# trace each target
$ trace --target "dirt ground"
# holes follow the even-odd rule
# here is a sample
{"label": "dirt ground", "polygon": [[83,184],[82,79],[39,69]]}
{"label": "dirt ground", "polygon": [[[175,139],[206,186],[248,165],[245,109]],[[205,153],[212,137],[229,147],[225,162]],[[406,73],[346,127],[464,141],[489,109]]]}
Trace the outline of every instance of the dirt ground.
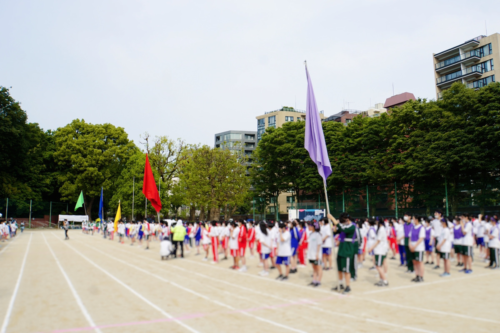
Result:
{"label": "dirt ground", "polygon": [[70,240],[64,241],[63,231],[26,231],[14,239],[0,244],[0,332],[157,332],[161,331],[176,332],[316,332],[328,331],[343,332],[500,332],[499,278],[500,270],[487,270],[483,261],[475,260],[473,274],[467,275],[459,273],[453,262],[451,278],[439,278],[440,271],[432,270],[427,264],[424,283],[411,283],[411,277],[399,264],[399,260],[389,260],[389,287],[381,288],[372,285],[378,280],[375,271],[370,271],[368,260],[359,271],[359,280],[352,283],[352,294],[345,296],[332,292],[331,287],[337,282],[334,271],[324,271],[322,285],[317,288],[307,286],[311,279],[311,267],[302,268],[286,282],[274,280],[278,274],[274,269],[268,277],[259,277],[258,258],[247,255],[248,272],[240,273],[229,269],[231,259],[214,265],[204,260],[192,250],[184,259],[161,261],[159,254],[160,242],[152,242],[150,251],[139,247],[103,239],[101,235],[86,235],[76,230],[70,230]]}

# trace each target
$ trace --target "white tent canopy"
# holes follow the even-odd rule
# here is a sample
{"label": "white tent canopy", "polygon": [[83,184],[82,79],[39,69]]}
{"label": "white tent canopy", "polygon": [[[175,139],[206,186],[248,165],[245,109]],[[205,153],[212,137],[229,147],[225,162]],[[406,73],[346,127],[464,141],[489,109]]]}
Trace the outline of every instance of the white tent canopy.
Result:
{"label": "white tent canopy", "polygon": [[59,215],[59,217],[58,221],[61,222],[65,220],[65,219],[69,221],[70,222],[83,222],[88,221],[88,216],[86,215]]}

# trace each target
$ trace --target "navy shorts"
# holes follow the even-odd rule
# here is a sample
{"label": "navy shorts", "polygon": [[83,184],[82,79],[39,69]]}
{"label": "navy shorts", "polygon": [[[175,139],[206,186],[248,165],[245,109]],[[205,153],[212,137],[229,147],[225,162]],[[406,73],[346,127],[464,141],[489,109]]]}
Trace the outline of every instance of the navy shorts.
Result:
{"label": "navy shorts", "polygon": [[322,253],[326,255],[330,255],[332,252],[332,248],[324,248],[326,247],[322,248]]}
{"label": "navy shorts", "polygon": [[201,239],[195,239],[195,246],[199,246],[200,244]]}
{"label": "navy shorts", "polygon": [[265,260],[269,258],[270,257],[270,253],[261,253],[261,259]]}
{"label": "navy shorts", "polygon": [[297,253],[297,247],[293,247],[291,248],[292,250],[292,256],[295,256]]}
{"label": "navy shorts", "polygon": [[426,252],[431,252],[433,251],[433,247],[434,246],[430,245],[430,239],[428,240],[429,239],[424,239],[425,249]]}
{"label": "navy shorts", "polygon": [[485,246],[484,238],[482,237],[478,237],[477,240],[477,245],[481,246]]}
{"label": "navy shorts", "polygon": [[290,264],[290,257],[278,256],[276,260],[276,264],[279,265],[284,265],[289,266]]}

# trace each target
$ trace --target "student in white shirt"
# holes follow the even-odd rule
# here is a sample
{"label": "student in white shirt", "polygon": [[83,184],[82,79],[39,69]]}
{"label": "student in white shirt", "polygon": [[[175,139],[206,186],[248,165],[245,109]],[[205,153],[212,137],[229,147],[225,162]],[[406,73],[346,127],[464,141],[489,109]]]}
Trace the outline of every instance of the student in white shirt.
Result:
{"label": "student in white shirt", "polygon": [[322,255],[324,267],[324,270],[328,270],[332,269],[332,251],[333,243],[332,239],[333,239],[331,227],[328,222],[325,222],[325,219],[321,219],[320,222],[321,229],[320,231],[322,239]]}
{"label": "student in white shirt", "polygon": [[471,268],[472,261],[473,242],[474,243],[472,232],[473,227],[471,221],[470,223],[469,214],[465,213],[466,214],[462,214],[460,222],[463,235],[462,247],[462,251],[464,266],[465,273],[468,274],[472,273],[472,266]]}
{"label": "student in white shirt", "polygon": [[264,221],[259,224],[260,231],[259,236],[259,241],[261,245],[261,259],[263,263],[263,270],[258,274],[261,276],[265,276],[269,275],[268,268],[268,264],[267,259],[269,259],[272,249],[271,231],[272,225],[267,225]]}
{"label": "student in white shirt", "polygon": [[238,238],[240,230],[235,221],[231,221],[233,222],[230,222],[230,231],[229,246],[231,254],[233,258],[234,265],[229,268],[234,269],[239,269],[239,253],[238,248],[239,250]]}
{"label": "student in white shirt", "polygon": [[121,220],[120,220],[118,224],[117,232],[118,232],[119,239],[119,243],[124,244],[124,239],[123,241],[125,234],[125,226]]}
{"label": "student in white shirt", "polygon": [[[442,226],[441,221],[442,217],[443,219],[443,215],[440,210],[436,210],[434,213],[434,219],[430,223],[433,229],[434,233],[436,237],[436,244],[441,241],[440,240],[439,238],[442,232],[441,231]],[[440,267],[440,256],[438,251],[436,247],[435,251],[436,255],[436,265],[433,269],[439,269]]]}
{"label": "student in white shirt", "polygon": [[398,249],[400,257],[400,264],[399,266],[401,267],[406,265],[405,241],[404,222],[402,218],[399,218],[397,223],[395,223],[396,235],[398,247]]}
{"label": "student in white shirt", "polygon": [[446,277],[450,276],[450,261],[451,243],[452,245],[451,236],[451,232],[448,227],[446,219],[442,218],[441,221],[442,225],[441,229],[441,235],[437,238],[441,241],[436,245],[440,255],[444,262],[444,273],[439,276]]}
{"label": "student in white shirt", "polygon": [[[484,234],[485,228],[485,221],[482,220],[482,214],[478,214],[478,219],[475,220],[478,224],[477,231],[477,244],[479,247],[480,252],[480,256],[483,257],[485,256],[485,242],[484,238],[485,238],[485,232]],[[486,235],[487,238],[489,236],[487,235]]]}
{"label": "student in white shirt", "polygon": [[488,233],[488,237],[489,241],[488,244],[490,256],[490,264],[485,268],[490,268],[494,269],[499,267],[500,244],[500,229],[496,220],[493,216],[490,220],[491,227]]}
{"label": "student in white shirt", "polygon": [[309,261],[313,267],[313,279],[310,285],[317,287],[321,284],[322,272],[321,254],[322,242],[321,233],[320,235],[321,228],[318,222],[308,222],[308,229],[310,233],[308,237],[308,246],[307,257]]}
{"label": "student in white shirt", "polygon": [[210,250],[211,239],[208,230],[208,225],[204,223],[200,223],[202,237],[201,241],[203,249],[205,252],[205,256],[203,259],[204,261],[208,261],[208,257]]}
{"label": "student in white shirt", "polygon": [[[377,286],[383,287],[388,286],[387,275],[387,265],[385,265],[387,253],[389,248],[388,243],[386,228],[384,222],[381,218],[377,218],[377,223],[376,240],[368,250],[368,252],[373,251],[375,256],[375,265],[380,277],[380,281],[374,284]],[[375,220],[370,219],[370,225],[375,225]]]}
{"label": "student in white shirt", "polygon": [[[368,251],[369,249],[374,248],[374,244],[376,243],[376,234],[375,221],[372,219],[368,219],[368,224],[369,226],[367,234],[367,254],[370,255],[374,255],[373,251]],[[369,269],[372,270],[376,269],[375,262],[375,258],[373,257],[372,256],[373,266]]]}
{"label": "student in white shirt", "polygon": [[413,227],[410,232],[409,239],[410,243],[409,248],[412,253],[412,257],[416,276],[411,282],[423,282],[424,270],[424,266],[423,264],[425,247],[424,243],[425,237],[425,228],[422,226],[420,217],[416,215],[413,215],[412,218]]}
{"label": "student in white shirt", "polygon": [[[287,228],[285,223],[280,222],[278,228],[279,226],[278,237],[278,253],[276,263],[279,273],[277,280],[281,280],[283,281],[288,280],[288,276],[290,272],[290,258],[292,254],[291,245],[291,235]],[[286,273],[287,274],[283,275],[281,264],[286,266]]]}

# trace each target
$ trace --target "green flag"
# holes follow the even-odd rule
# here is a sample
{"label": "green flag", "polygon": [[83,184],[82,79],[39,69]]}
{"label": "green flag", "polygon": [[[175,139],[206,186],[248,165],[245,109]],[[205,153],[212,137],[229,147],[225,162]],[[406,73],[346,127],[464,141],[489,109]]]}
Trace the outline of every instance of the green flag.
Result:
{"label": "green flag", "polygon": [[80,195],[77,202],[75,206],[75,211],[79,208],[83,206],[84,204],[84,202],[83,191],[81,191]]}

